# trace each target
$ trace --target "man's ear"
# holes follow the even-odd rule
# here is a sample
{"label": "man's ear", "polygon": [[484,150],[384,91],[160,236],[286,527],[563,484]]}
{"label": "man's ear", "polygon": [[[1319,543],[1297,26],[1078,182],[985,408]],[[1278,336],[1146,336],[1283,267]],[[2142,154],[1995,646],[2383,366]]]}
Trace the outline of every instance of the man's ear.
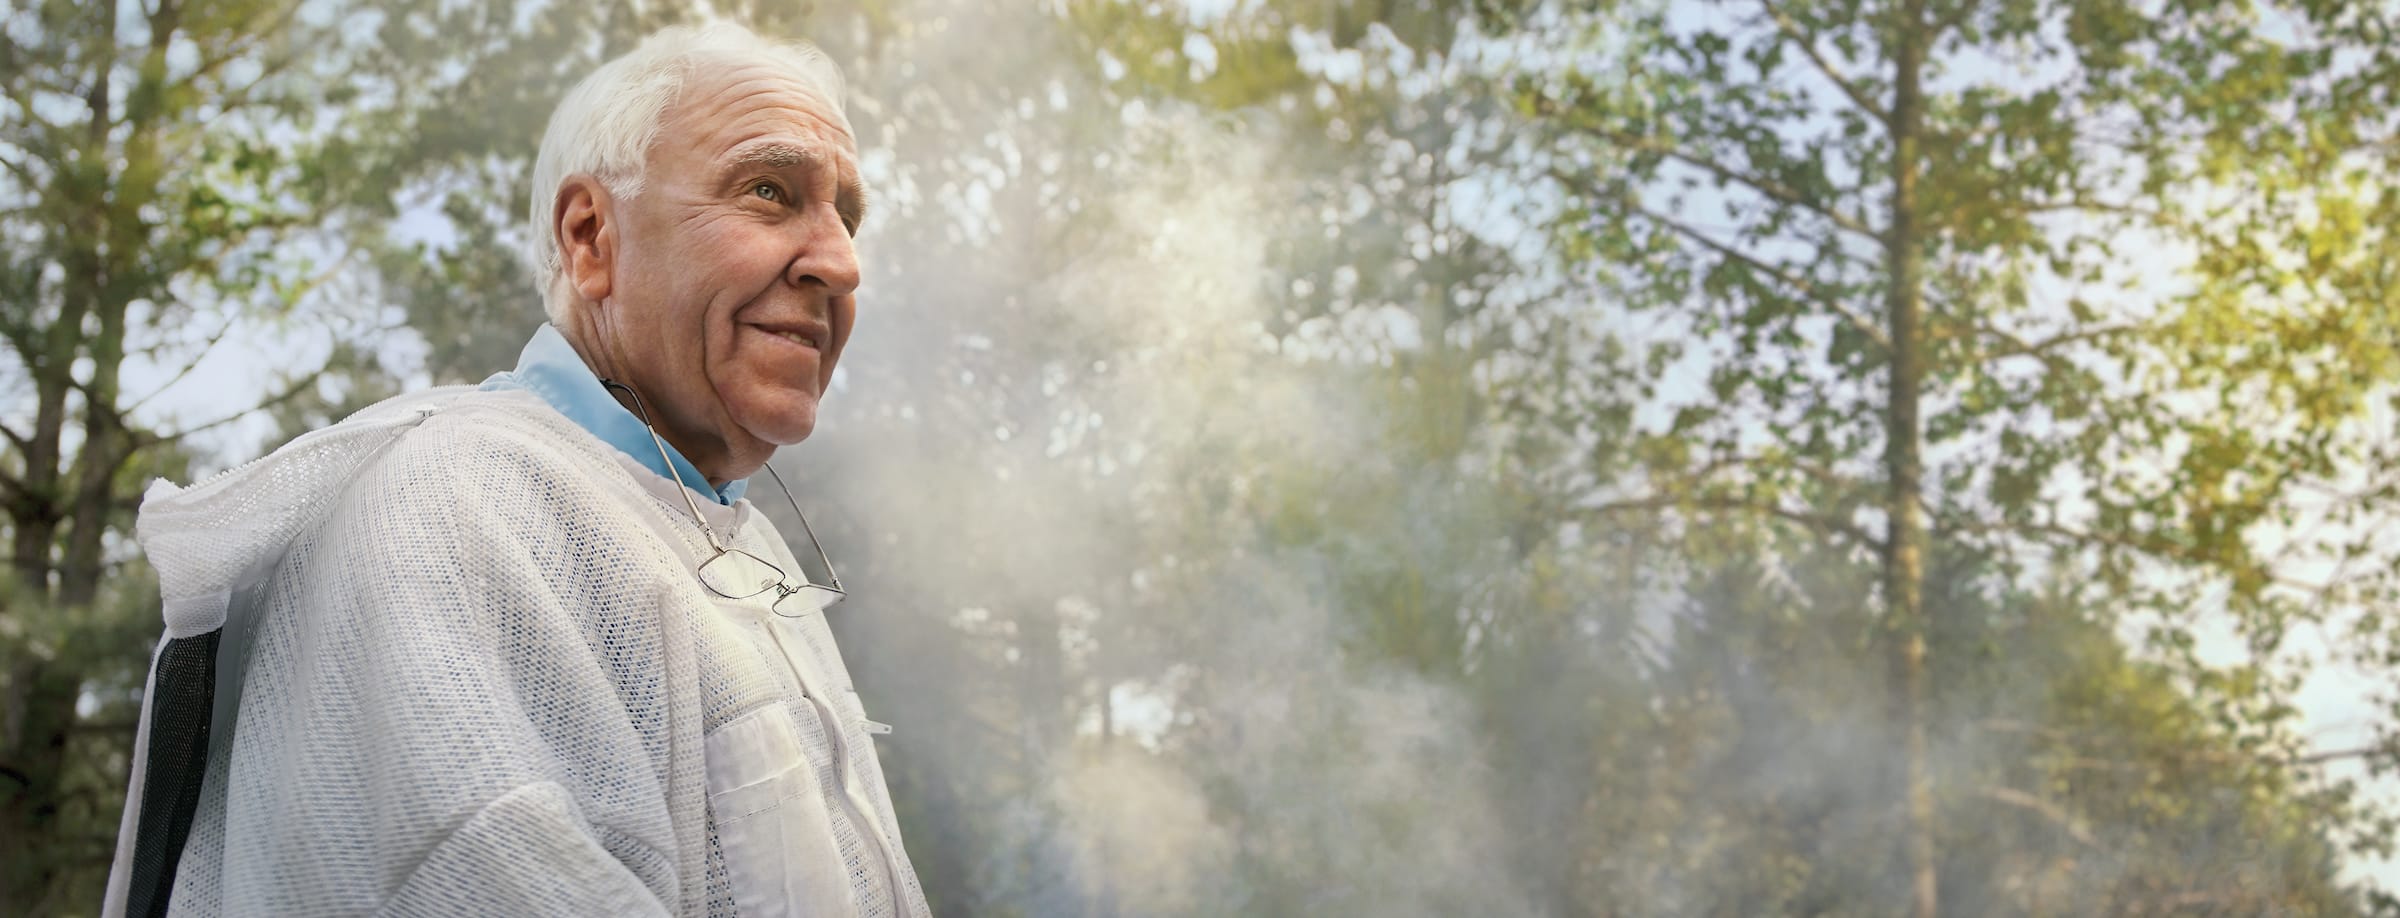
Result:
{"label": "man's ear", "polygon": [[605,185],[592,175],[579,173],[562,180],[553,205],[554,231],[561,249],[562,276],[582,300],[596,303],[605,299],[612,291],[613,260],[618,246],[612,199]]}

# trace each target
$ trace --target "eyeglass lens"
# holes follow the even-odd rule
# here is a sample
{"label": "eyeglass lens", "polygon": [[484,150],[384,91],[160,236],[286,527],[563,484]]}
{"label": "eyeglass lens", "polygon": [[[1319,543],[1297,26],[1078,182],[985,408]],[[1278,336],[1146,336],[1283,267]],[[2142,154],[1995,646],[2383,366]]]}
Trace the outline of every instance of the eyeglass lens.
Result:
{"label": "eyeglass lens", "polygon": [[777,589],[783,590],[774,605],[774,612],[789,617],[800,617],[822,610],[843,598],[843,591],[820,583],[806,582],[796,585],[787,584],[784,571],[772,563],[740,549],[726,549],[700,566],[698,573],[704,585],[714,592],[729,599],[746,599]]}
{"label": "eyeglass lens", "polygon": [[699,567],[700,578],[708,588],[726,598],[743,599],[758,595],[776,587],[784,581],[784,572],[778,567],[745,551],[727,548]]}

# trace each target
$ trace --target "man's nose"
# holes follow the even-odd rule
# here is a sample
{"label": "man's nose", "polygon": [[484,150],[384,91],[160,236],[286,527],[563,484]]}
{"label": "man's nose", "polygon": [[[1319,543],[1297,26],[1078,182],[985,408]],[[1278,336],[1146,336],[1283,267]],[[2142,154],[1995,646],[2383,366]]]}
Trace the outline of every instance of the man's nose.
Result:
{"label": "man's nose", "polygon": [[833,296],[850,295],[860,284],[860,270],[853,241],[841,217],[829,203],[813,209],[810,218],[804,221],[799,241],[800,247],[787,272],[789,282],[800,288],[823,287]]}

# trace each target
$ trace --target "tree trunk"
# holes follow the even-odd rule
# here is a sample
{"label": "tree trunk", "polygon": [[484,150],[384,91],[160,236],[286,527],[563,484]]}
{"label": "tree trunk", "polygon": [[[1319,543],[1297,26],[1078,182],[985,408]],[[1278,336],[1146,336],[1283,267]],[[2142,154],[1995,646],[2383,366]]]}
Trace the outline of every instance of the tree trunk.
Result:
{"label": "tree trunk", "polygon": [[[122,362],[125,298],[115,287],[112,260],[131,260],[127,248],[140,239],[120,236],[112,201],[110,133],[117,121],[107,88],[114,61],[114,19],[100,15],[87,23],[104,51],[92,65],[82,148],[61,176],[65,199],[85,203],[60,226],[64,275],[59,316],[43,333],[40,355],[24,355],[37,392],[35,425],[26,445],[23,502],[11,509],[11,565],[23,595],[51,609],[88,610],[99,589],[108,517],[117,502],[114,477],[125,458],[114,414],[119,369]],[[62,853],[59,833],[71,742],[85,673],[73,662],[30,652],[7,661],[6,723],[0,734],[0,902],[35,913],[47,911],[69,855]],[[63,447],[78,354],[93,359],[92,378],[83,387],[83,440],[70,461]],[[101,349],[95,350],[86,322],[99,324]]]}
{"label": "tree trunk", "polygon": [[1891,363],[1887,411],[1886,469],[1888,481],[1884,584],[1887,605],[1885,627],[1890,663],[1892,722],[1901,730],[1900,765],[1906,817],[1901,842],[1909,879],[1911,914],[1917,918],[1934,918],[1938,909],[1934,801],[1927,735],[1927,624],[1923,590],[1926,526],[1922,510],[1922,433],[1919,398],[1924,373],[1921,335],[1922,257],[1917,224],[1921,77],[1928,39],[1923,0],[1904,0],[1895,30],[1894,89],[1889,126],[1892,142],[1890,221],[1885,242],[1888,274],[1887,315]]}
{"label": "tree trunk", "polygon": [[61,858],[34,846],[56,846],[66,762],[66,749],[75,719],[74,703],[83,683],[79,672],[45,661],[25,660],[10,673],[13,689],[21,695],[23,722],[19,742],[11,751],[10,772],[0,779],[13,785],[0,832],[8,841],[0,855],[7,866],[0,869],[0,902],[23,907],[46,900],[58,878]]}

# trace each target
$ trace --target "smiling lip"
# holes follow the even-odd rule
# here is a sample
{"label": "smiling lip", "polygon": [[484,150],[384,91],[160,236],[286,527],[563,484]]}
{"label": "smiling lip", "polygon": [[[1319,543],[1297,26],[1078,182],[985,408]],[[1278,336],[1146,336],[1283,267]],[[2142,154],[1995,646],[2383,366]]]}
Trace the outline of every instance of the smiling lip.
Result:
{"label": "smiling lip", "polygon": [[821,352],[825,350],[829,335],[825,324],[814,321],[754,324],[750,327],[783,339]]}

